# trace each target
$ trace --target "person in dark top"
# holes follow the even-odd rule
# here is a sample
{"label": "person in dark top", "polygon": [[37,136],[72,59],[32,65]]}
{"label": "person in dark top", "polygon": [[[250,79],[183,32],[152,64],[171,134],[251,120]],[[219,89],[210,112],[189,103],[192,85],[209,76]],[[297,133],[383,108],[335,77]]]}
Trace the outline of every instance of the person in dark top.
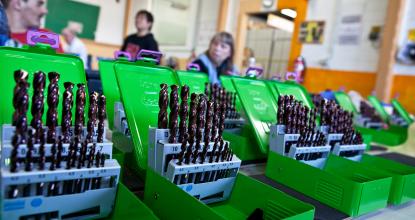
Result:
{"label": "person in dark top", "polygon": [[140,50],[143,49],[157,51],[159,51],[158,45],[152,33],[150,32],[154,21],[153,15],[149,12],[145,10],[141,10],[136,13],[135,24],[137,29],[137,33],[132,34],[127,37],[124,41],[121,50],[130,53],[133,58],[135,58]]}
{"label": "person in dark top", "polygon": [[237,75],[238,73],[233,63],[234,51],[234,42],[231,34],[224,32],[220,32],[213,36],[213,38],[211,39],[209,47],[207,51],[199,56],[193,63],[200,66],[200,71],[208,74],[210,83],[220,83],[219,76],[222,75]]}

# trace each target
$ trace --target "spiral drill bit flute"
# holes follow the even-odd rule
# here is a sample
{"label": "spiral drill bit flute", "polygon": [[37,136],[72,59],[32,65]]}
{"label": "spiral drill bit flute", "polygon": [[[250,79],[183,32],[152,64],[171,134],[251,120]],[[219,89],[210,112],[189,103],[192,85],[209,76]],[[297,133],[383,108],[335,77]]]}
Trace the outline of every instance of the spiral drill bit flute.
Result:
{"label": "spiral drill bit flute", "polygon": [[70,82],[65,82],[64,84],[65,90],[63,94],[62,111],[62,118],[61,125],[63,141],[65,143],[69,143],[70,139],[69,130],[71,129],[72,123],[72,117],[73,97],[73,93],[72,91],[74,87],[74,84]]}
{"label": "spiral drill bit flute", "polygon": [[84,111],[86,98],[85,87],[85,85],[83,84],[77,84],[78,89],[76,95],[76,100],[75,119],[75,124],[74,133],[75,137],[80,137],[81,133],[82,135],[82,130],[84,125],[85,119]]}
{"label": "spiral drill bit flute", "polygon": [[165,83],[159,85],[161,89],[159,95],[159,108],[160,110],[158,116],[158,128],[161,129],[166,129],[168,124],[167,115],[168,101],[168,97],[167,84],[163,84]]}
{"label": "spiral drill bit flute", "polygon": [[97,123],[98,103],[98,93],[95,92],[91,94],[89,100],[90,103],[88,112],[88,116],[87,131],[86,141],[90,143],[93,141],[93,137],[94,131],[95,128]]}
{"label": "spiral drill bit flute", "polygon": [[207,155],[208,147],[209,149],[210,136],[212,125],[213,108],[214,102],[211,100],[209,100],[207,104],[206,119],[205,127],[204,132],[204,145],[203,150],[201,156],[201,163],[204,163],[205,159]]}
{"label": "spiral drill bit flute", "polygon": [[47,117],[46,125],[48,126],[47,138],[47,142],[50,143],[52,142],[56,135],[56,128],[58,120],[58,115],[57,108],[59,101],[59,88],[58,83],[60,76],[58,73],[54,72],[49,72],[48,74],[49,82],[48,91],[47,102],[48,106]]}
{"label": "spiral drill bit flute", "polygon": [[102,93],[99,97],[98,102],[98,119],[97,142],[99,143],[103,143],[104,141],[104,121],[106,117],[106,98]]}
{"label": "spiral drill bit flute", "polygon": [[180,118],[179,129],[179,133],[178,142],[182,144],[184,136],[187,132],[187,125],[188,105],[189,87],[186,85],[185,85],[181,87],[181,94],[180,92],[181,99],[180,110],[179,114]]}
{"label": "spiral drill bit flute", "polygon": [[39,71],[34,74],[33,85],[33,92],[32,101],[31,112],[32,116],[31,125],[35,130],[35,135],[34,140],[37,144],[40,140],[40,135],[43,134],[42,130],[42,116],[44,112],[44,92],[45,86],[46,76],[43,72]]}
{"label": "spiral drill bit flute", "polygon": [[[13,125],[15,126],[16,132],[20,136],[19,140],[22,144],[26,143],[26,135],[28,126],[27,125],[27,115],[29,100],[28,89],[29,85],[26,81],[23,74],[22,79],[15,76],[15,79],[17,79],[15,89],[14,87],[13,105],[15,110],[13,116]],[[16,71],[15,74],[22,74],[21,72]]]}
{"label": "spiral drill bit flute", "polygon": [[196,145],[195,150],[193,153],[193,163],[196,163],[199,153],[200,147],[201,149],[201,144],[202,140],[203,130],[205,126],[205,120],[206,102],[206,98],[204,94],[200,94],[202,95],[199,95],[199,99],[197,115],[196,141]]}
{"label": "spiral drill bit flute", "polygon": [[170,100],[170,106],[169,125],[170,135],[168,139],[168,142],[171,143],[176,143],[177,141],[176,137],[178,128],[178,115],[179,111],[178,96],[178,89],[177,85],[172,85],[171,87]]}

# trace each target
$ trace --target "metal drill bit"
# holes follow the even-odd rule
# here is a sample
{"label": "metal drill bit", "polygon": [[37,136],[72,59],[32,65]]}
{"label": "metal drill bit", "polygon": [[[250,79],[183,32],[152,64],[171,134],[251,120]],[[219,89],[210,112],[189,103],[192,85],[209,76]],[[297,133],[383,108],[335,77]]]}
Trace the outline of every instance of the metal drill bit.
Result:
{"label": "metal drill bit", "polygon": [[32,119],[30,125],[35,129],[36,133],[34,141],[36,143],[38,143],[40,138],[39,135],[41,134],[42,124],[42,118],[44,111],[44,92],[45,86],[46,76],[43,72],[39,71],[34,74],[33,83],[33,89],[32,104],[31,109]]}
{"label": "metal drill bit", "polygon": [[106,98],[102,93],[99,97],[98,102],[98,119],[97,142],[99,143],[103,143],[104,141],[104,121],[106,117]]}
{"label": "metal drill bit", "polygon": [[170,135],[168,139],[168,142],[171,143],[176,143],[177,141],[176,137],[178,128],[178,115],[179,111],[178,96],[178,86],[176,85],[172,85],[171,87],[170,100],[170,106],[169,125]]}
{"label": "metal drill bit", "polygon": [[47,138],[47,142],[50,143],[52,142],[56,135],[56,128],[58,121],[58,114],[57,109],[59,101],[59,87],[58,83],[60,76],[57,72],[49,72],[48,74],[49,82],[47,100],[48,107],[46,124],[48,127]]}
{"label": "metal drill bit", "polygon": [[62,111],[62,118],[61,125],[63,141],[65,143],[69,143],[70,139],[69,131],[70,131],[72,124],[72,117],[73,97],[73,92],[74,84],[70,82],[65,82],[64,84],[65,90],[63,94]]}
{"label": "metal drill bit", "polygon": [[179,114],[180,118],[179,129],[179,133],[178,142],[182,144],[184,136],[187,132],[187,125],[188,107],[189,87],[186,85],[185,85],[181,87],[181,94],[180,92],[181,98],[180,110]]}
{"label": "metal drill bit", "polygon": [[85,84],[78,83],[77,86],[78,89],[76,94],[76,98],[75,121],[75,126],[74,133],[75,137],[80,137],[81,133],[82,135],[82,131],[85,121],[85,109],[84,111],[86,99]]}
{"label": "metal drill bit", "polygon": [[89,103],[90,101],[88,112],[87,132],[86,141],[89,143],[93,142],[93,140],[94,130],[97,124],[98,108],[98,98],[99,94],[95,92],[93,92],[89,97]]}
{"label": "metal drill bit", "polygon": [[167,113],[168,103],[168,97],[167,84],[163,84],[165,83],[159,85],[161,89],[159,95],[159,106],[158,123],[158,128],[161,129],[166,129],[168,125]]}

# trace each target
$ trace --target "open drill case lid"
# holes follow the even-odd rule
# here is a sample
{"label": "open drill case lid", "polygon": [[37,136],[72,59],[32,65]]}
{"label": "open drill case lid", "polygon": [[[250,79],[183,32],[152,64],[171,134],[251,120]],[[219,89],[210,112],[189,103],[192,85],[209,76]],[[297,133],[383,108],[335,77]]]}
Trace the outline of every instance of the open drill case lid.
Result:
{"label": "open drill case lid", "polygon": [[[400,127],[392,125],[385,129],[374,129],[357,126],[354,127],[364,135],[372,135],[372,141],[378,143],[391,147],[396,146],[405,142],[407,138],[407,134],[406,129],[404,130]],[[334,92],[335,98],[338,104],[345,110],[353,112],[356,116],[359,112],[356,108],[349,96],[344,92]]]}
{"label": "open drill case lid", "polygon": [[[267,169],[267,173],[272,179],[280,181],[287,185],[298,190],[350,215],[358,215],[384,207],[387,201],[393,204],[400,204],[413,198],[414,192],[411,188],[403,186],[402,182],[411,185],[412,178],[415,177],[414,173],[415,169],[395,162],[365,155],[360,163],[348,160],[337,156],[331,155],[326,165],[322,171],[318,169],[284,157],[276,154],[275,152],[269,152],[269,156]],[[300,100],[306,105],[312,106],[305,89],[300,85],[290,82],[285,82],[261,81],[245,79],[233,79],[233,82],[251,123],[255,128],[255,134],[257,139],[263,148],[267,149],[269,135],[268,122],[275,123],[277,110],[275,104],[279,94],[293,95]],[[328,179],[339,186],[346,188],[354,186],[353,192],[363,192],[357,197],[353,198],[351,197],[338,195],[338,199],[344,201],[343,205],[334,202],[321,192],[316,192],[312,188],[320,185],[318,178]],[[313,173],[308,179],[312,180],[312,176],[318,177],[311,183],[305,185],[293,177],[298,171],[307,175]],[[393,177],[391,191],[386,193],[378,194],[380,192],[369,192],[370,185],[374,184],[384,190],[390,187],[391,181],[388,177]],[[332,167],[341,166],[352,166],[353,168],[344,173],[336,173]],[[360,176],[367,178],[366,180],[361,179],[357,180],[350,176]],[[382,170],[378,172],[376,167],[382,167]],[[265,114],[267,108],[270,112],[269,115]],[[254,107],[262,106],[262,110]],[[282,172],[282,170],[292,170],[288,172]],[[265,106],[275,105],[275,108]],[[270,98],[272,93],[275,99]],[[375,193],[382,196],[374,196]],[[265,89],[268,84],[269,90]],[[371,174],[376,172],[376,176]],[[330,188],[332,186],[324,186]]]}
{"label": "open drill case lid", "polygon": [[156,65],[161,57],[161,53],[157,60],[140,59],[134,62],[115,62],[114,67],[119,90],[127,119],[128,125],[134,145],[133,152],[135,159],[135,164],[133,168],[138,168],[138,171],[144,171],[147,169],[148,147],[149,127],[157,127],[158,113],[159,111],[158,100],[161,83],[165,83],[170,86],[174,84],[178,86],[178,81],[172,69]]}
{"label": "open drill case lid", "polygon": [[[2,73],[0,76],[0,86],[3,90],[2,98],[0,100],[0,124],[10,124],[12,120],[12,115],[14,111],[12,102],[13,98],[13,91],[15,84],[13,74],[15,70],[22,69],[28,72],[28,83],[32,84],[33,76],[36,71],[42,71],[46,74],[53,71],[60,73],[59,87],[60,95],[59,100],[63,99],[64,82],[81,83],[86,84],[86,76],[82,60],[76,56],[56,53],[55,49],[59,47],[59,38],[58,34],[33,31],[28,31],[28,38],[29,45],[26,45],[22,48],[0,47],[0,65],[2,69]],[[105,219],[118,219],[126,214],[126,208],[128,208],[129,217],[134,216],[146,219],[157,219],[148,207],[142,202],[120,182],[118,186],[115,206],[111,215]],[[58,124],[60,124],[62,108],[61,102],[58,106]],[[88,109],[89,101],[88,90],[86,89],[86,94],[85,109]],[[29,97],[33,96],[33,88],[29,86]],[[48,107],[46,103],[47,96],[45,95],[45,101],[44,112],[47,112]],[[29,121],[32,117],[29,110],[27,116]],[[43,114],[42,121],[46,121],[46,114]],[[45,89],[49,84],[49,80],[46,80]],[[76,85],[73,90],[74,95],[77,91]],[[30,98],[28,109],[32,107]],[[88,121],[88,115],[85,113],[85,120]],[[73,116],[75,111],[75,107],[72,108]],[[1,132],[2,126],[0,127]]]}
{"label": "open drill case lid", "polygon": [[[129,126],[131,130],[131,134],[135,147],[134,151],[137,162],[138,168],[146,171],[146,188],[144,198],[144,202],[161,218],[169,218],[192,219],[199,215],[201,219],[245,219],[256,208],[261,208],[269,215],[273,215],[273,208],[267,207],[266,202],[275,204],[288,212],[276,214],[283,218],[290,217],[294,219],[312,219],[314,215],[314,208],[309,205],[290,197],[259,182],[241,174],[238,174],[237,181],[231,195],[231,198],[224,202],[205,205],[168,180],[151,169],[147,167],[147,152],[150,150],[148,144],[149,128],[157,126],[159,108],[158,103],[160,84],[165,82],[168,86],[179,83],[174,72],[170,68],[158,66],[151,62],[138,61],[134,63],[124,62],[118,62],[114,64],[114,67]],[[264,196],[257,197],[258,202],[254,203],[247,198],[251,198],[249,191],[245,190],[248,186],[257,188],[256,193],[263,192]],[[182,80],[181,84],[186,84]],[[190,93],[195,92],[190,89]],[[174,200],[174,205],[170,202]],[[183,209],[183,211],[176,211]],[[191,72],[187,73],[196,74]]]}
{"label": "open drill case lid", "polygon": [[[54,49],[58,48],[59,44],[59,36],[52,33],[29,31],[28,36],[29,45],[22,48],[0,47],[0,63],[2,74],[0,74],[0,85],[3,93],[0,102],[0,124],[11,124],[13,114],[14,110],[12,101],[13,99],[13,90],[16,84],[13,75],[15,70],[22,69],[28,72],[28,83],[32,84],[33,76],[36,71],[43,71],[46,75],[50,72],[54,71],[60,73],[59,87],[61,101],[64,89],[64,82],[70,81],[75,84],[80,83],[86,84],[86,75],[84,70],[84,66],[80,58],[72,55],[58,54]],[[58,109],[58,122],[60,125],[62,106],[59,102]],[[33,96],[33,89],[30,84],[29,91],[29,96]],[[89,97],[87,94],[86,99],[86,109],[88,109],[89,101]],[[32,117],[29,110],[28,116],[28,122]],[[42,121],[46,121],[46,114],[43,115]],[[76,94],[77,88],[75,85],[73,92]],[[46,80],[46,89],[50,80]],[[29,100],[29,109],[31,108],[31,100]],[[46,104],[44,111],[46,112],[48,108]],[[75,107],[71,111],[75,114]],[[45,95],[45,102],[47,97]]]}
{"label": "open drill case lid", "polygon": [[[368,95],[368,100],[373,106],[380,115],[384,121],[389,121],[393,118],[392,117],[391,115],[387,113],[381,102],[376,96],[372,95],[370,95],[369,97]],[[391,104],[394,110],[407,124],[408,125],[410,125],[413,121],[408,113],[399,102],[399,101],[395,99],[391,99]]]}
{"label": "open drill case lid", "polygon": [[131,55],[128,53],[120,51],[114,52],[114,59],[99,60],[99,67],[100,77],[103,89],[103,92],[107,99],[107,103],[106,107],[108,123],[111,130],[114,128],[114,104],[117,102],[121,102],[120,93],[118,85],[114,67],[116,63],[126,63],[131,62]]}

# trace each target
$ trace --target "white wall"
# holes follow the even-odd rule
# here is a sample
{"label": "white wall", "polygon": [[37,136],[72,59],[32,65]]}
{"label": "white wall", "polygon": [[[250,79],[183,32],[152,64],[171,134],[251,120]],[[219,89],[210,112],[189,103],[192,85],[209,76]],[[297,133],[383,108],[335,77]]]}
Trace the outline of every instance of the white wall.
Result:
{"label": "white wall", "polygon": [[73,0],[80,2],[93,5],[100,6],[100,12],[97,25],[97,29],[95,35],[95,41],[102,43],[112,44],[117,45],[121,45],[123,38],[123,32],[126,0],[120,0],[118,3],[114,0]]}
{"label": "white wall", "polygon": [[[399,37],[399,39],[397,43],[398,44],[398,48],[403,46],[406,43],[409,29],[415,29],[415,0],[406,0],[405,12],[402,19],[401,27]],[[395,74],[406,75],[415,75],[415,65],[405,65],[397,63],[394,67],[394,72]]]}
{"label": "white wall", "polygon": [[[305,58],[309,67],[318,67],[338,70],[376,72],[379,54],[379,49],[368,40],[368,36],[372,26],[383,25],[385,20],[387,4],[388,0],[310,0],[308,4],[307,20],[321,20],[325,21],[324,40],[323,44],[309,45],[311,44],[303,44],[302,50],[302,54]],[[340,20],[342,16],[350,15],[361,15],[361,32],[358,45],[338,45],[338,37]]]}
{"label": "white wall", "polygon": [[[192,48],[195,48],[197,56],[200,52],[201,53],[207,49],[210,38],[216,33],[217,27],[217,21],[219,10],[220,0],[201,0],[197,1],[195,0],[191,0],[195,7],[194,17],[192,19],[183,21],[178,21],[190,26],[195,25],[193,32],[190,37],[191,44],[184,47],[172,47],[160,44],[160,48],[163,53],[165,57],[174,56],[181,58],[189,58]],[[129,34],[136,32],[136,29],[134,24],[135,14],[138,10],[142,9],[146,9],[151,11],[152,5],[152,0],[133,0],[132,3],[131,9],[129,17],[128,30],[127,28]],[[166,15],[160,15],[154,14],[155,22],[158,22],[158,17],[164,16]]]}

